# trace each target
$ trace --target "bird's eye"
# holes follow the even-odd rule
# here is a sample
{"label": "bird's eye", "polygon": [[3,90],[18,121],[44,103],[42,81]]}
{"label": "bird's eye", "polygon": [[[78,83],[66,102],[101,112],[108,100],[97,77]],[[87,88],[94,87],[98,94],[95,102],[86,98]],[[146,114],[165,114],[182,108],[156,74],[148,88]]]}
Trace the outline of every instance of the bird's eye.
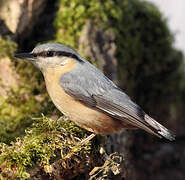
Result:
{"label": "bird's eye", "polygon": [[33,57],[37,57],[37,54],[33,53],[32,52]]}
{"label": "bird's eye", "polygon": [[51,57],[54,56],[54,52],[52,51],[47,51],[46,55],[47,57]]}

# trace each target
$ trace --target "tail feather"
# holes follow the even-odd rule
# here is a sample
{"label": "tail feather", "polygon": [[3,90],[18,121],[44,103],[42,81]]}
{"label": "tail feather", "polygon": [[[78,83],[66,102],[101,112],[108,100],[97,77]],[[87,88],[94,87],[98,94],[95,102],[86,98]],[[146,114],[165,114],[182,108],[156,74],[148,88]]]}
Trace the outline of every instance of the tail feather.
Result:
{"label": "tail feather", "polygon": [[152,129],[148,130],[148,126],[146,129],[144,128],[147,131],[161,138],[163,137],[171,141],[175,140],[175,136],[172,132],[156,121],[152,118],[147,115],[145,115],[145,120],[149,125],[150,127],[151,125]]}

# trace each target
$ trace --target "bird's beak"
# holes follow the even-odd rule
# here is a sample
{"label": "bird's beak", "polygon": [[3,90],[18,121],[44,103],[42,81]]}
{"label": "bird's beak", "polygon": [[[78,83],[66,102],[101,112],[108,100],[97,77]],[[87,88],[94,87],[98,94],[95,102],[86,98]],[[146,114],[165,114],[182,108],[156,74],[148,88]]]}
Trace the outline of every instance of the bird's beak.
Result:
{"label": "bird's beak", "polygon": [[26,59],[32,61],[36,60],[35,59],[35,58],[32,53],[17,53],[19,54],[15,54],[14,57],[22,59]]}

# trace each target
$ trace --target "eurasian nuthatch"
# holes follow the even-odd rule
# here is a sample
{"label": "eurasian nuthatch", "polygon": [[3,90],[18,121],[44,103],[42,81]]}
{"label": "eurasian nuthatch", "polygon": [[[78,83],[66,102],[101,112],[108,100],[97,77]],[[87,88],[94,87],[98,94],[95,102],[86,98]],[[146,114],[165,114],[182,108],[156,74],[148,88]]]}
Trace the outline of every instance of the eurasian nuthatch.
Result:
{"label": "eurasian nuthatch", "polygon": [[81,127],[96,134],[107,134],[117,132],[124,128],[131,129],[140,128],[159,137],[164,137],[170,140],[174,140],[175,138],[173,134],[166,128],[150,117],[119,88],[101,72],[94,66],[69,47],[56,43],[49,43],[41,45],[34,48],[32,52],[16,54],[15,57],[20,58],[27,59],[39,68],[43,74],[45,79],[47,90],[55,106],[64,114]]}

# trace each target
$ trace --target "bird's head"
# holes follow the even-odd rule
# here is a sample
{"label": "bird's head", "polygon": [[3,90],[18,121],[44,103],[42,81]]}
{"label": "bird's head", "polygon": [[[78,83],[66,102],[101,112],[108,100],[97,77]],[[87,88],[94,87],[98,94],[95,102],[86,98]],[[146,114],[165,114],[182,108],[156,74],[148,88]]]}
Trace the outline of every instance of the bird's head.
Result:
{"label": "bird's head", "polygon": [[79,56],[81,55],[78,54],[72,49],[68,47],[61,44],[55,43],[46,43],[48,44],[43,44],[36,47],[29,53],[23,53],[15,54],[16,59],[17,58],[26,59],[30,61],[31,62],[42,71],[43,71],[47,68],[53,68],[57,66],[64,66],[70,63],[71,59],[72,59],[77,62],[81,62],[85,61]]}

